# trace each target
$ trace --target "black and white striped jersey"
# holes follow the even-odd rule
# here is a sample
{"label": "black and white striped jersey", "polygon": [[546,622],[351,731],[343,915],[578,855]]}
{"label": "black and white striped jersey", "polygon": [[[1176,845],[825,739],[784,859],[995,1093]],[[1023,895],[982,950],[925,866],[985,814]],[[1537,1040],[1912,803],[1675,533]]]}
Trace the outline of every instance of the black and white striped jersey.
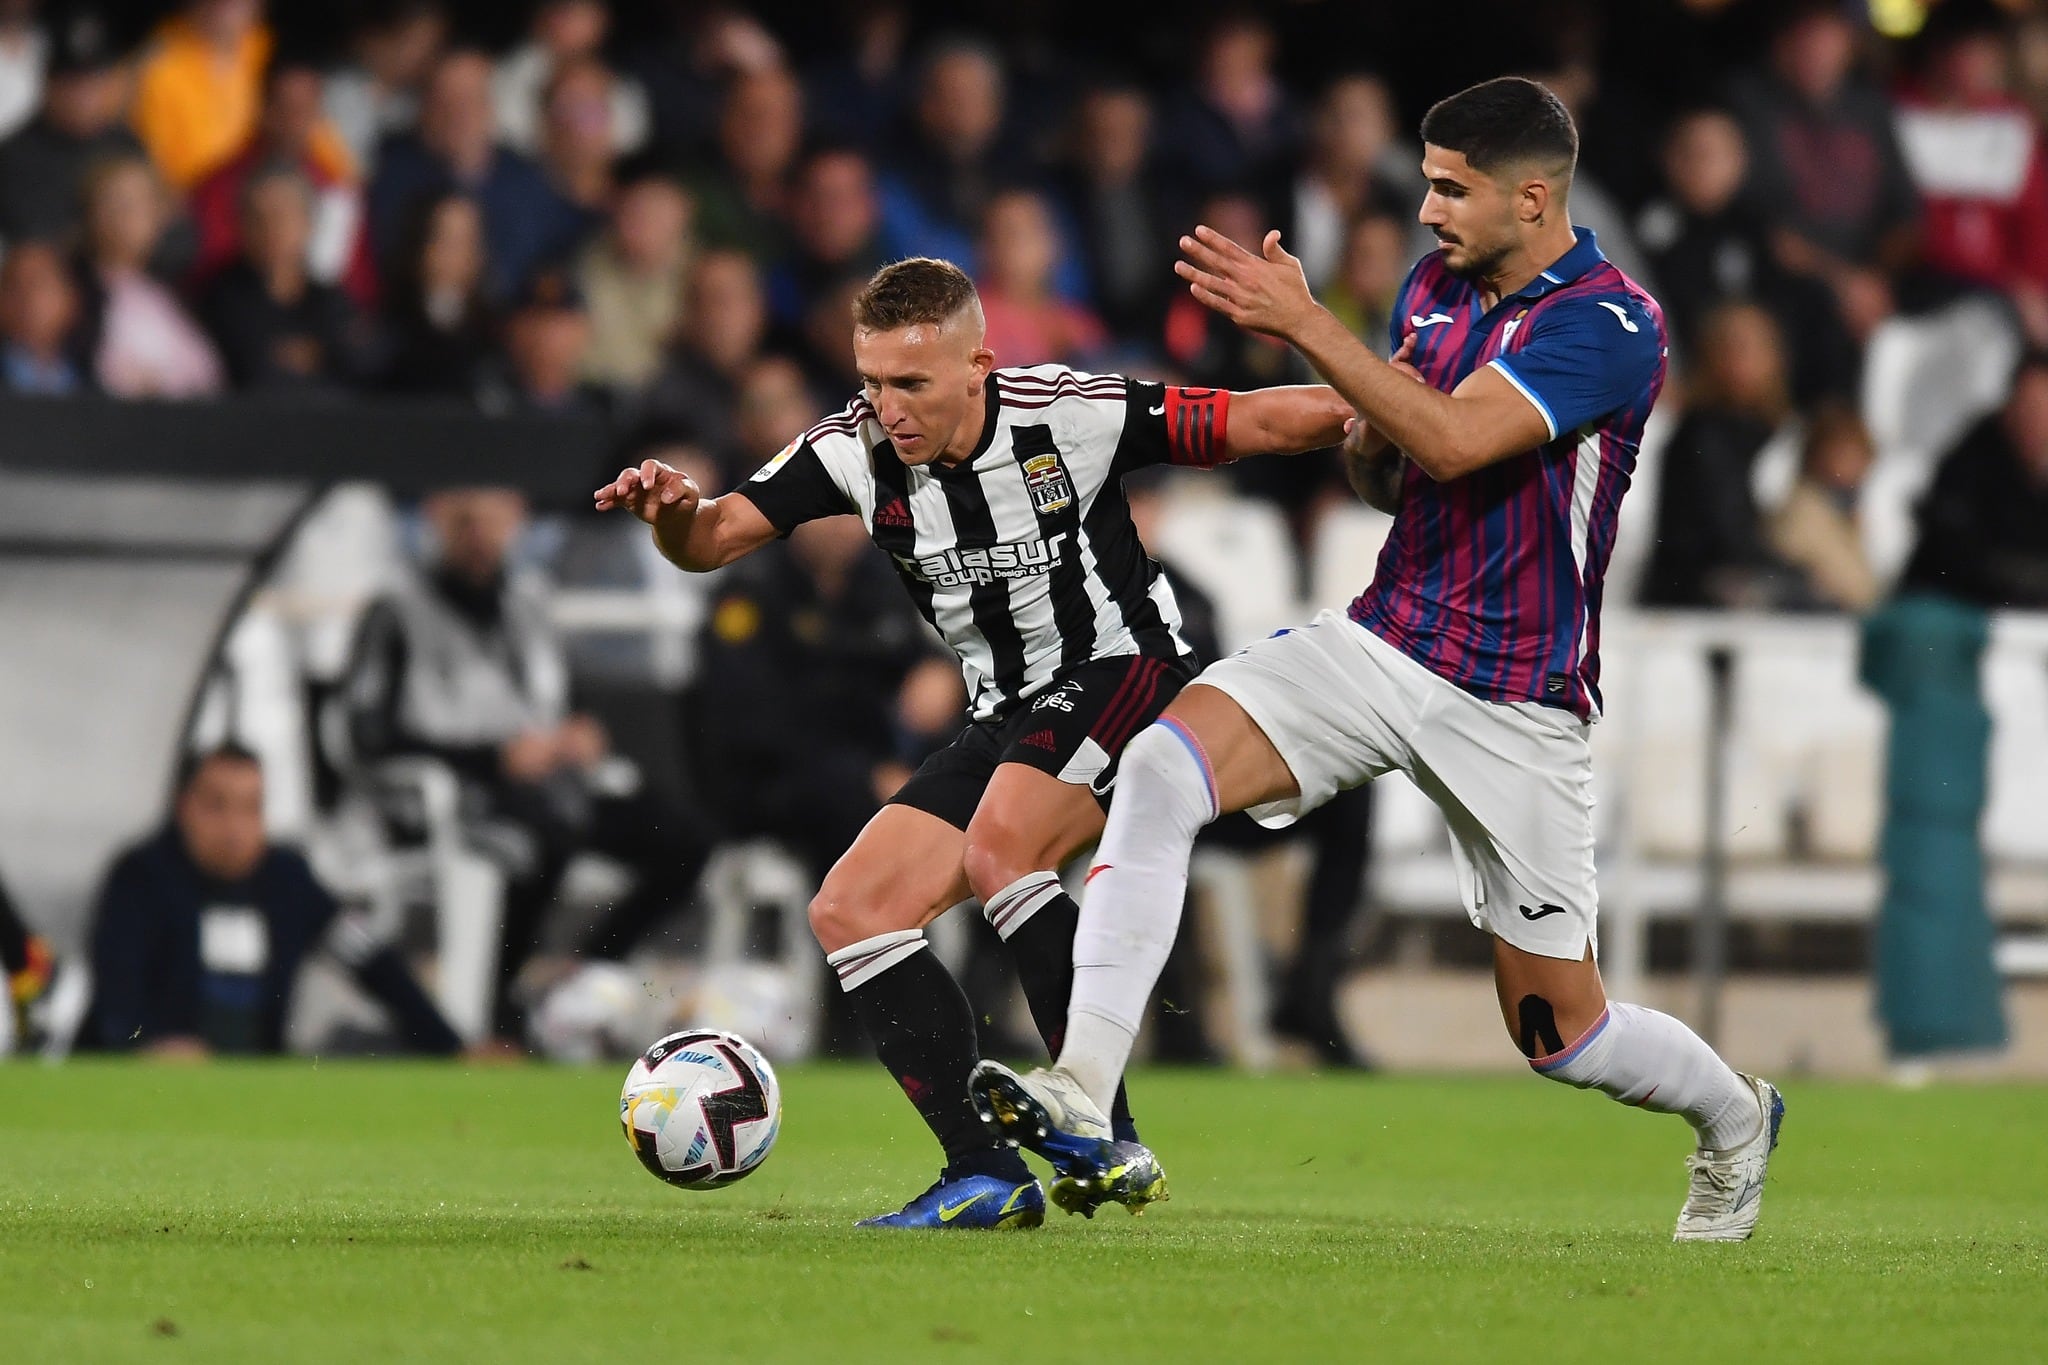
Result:
{"label": "black and white striped jersey", "polygon": [[738,489],[784,535],[804,521],[851,512],[864,518],[876,543],[889,554],[920,612],[961,658],[976,720],[998,718],[1047,685],[1061,669],[1090,660],[1132,655],[1189,656],[1172,590],[1140,542],[1119,482],[1125,473],[1154,463],[1209,465],[1221,460],[1228,412],[1227,392],[1181,388],[1048,366],[994,370],[986,383],[986,421],[973,456],[955,465],[904,465],[864,396],[805,433]]}

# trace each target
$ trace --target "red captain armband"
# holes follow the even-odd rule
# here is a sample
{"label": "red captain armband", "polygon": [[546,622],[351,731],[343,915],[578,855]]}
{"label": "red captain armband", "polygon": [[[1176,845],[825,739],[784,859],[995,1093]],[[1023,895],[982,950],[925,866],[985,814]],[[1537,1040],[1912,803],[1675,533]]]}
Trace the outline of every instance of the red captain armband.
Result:
{"label": "red captain armband", "polygon": [[1206,468],[1222,463],[1225,457],[1230,391],[1218,389],[1169,386],[1164,389],[1164,412],[1170,464]]}

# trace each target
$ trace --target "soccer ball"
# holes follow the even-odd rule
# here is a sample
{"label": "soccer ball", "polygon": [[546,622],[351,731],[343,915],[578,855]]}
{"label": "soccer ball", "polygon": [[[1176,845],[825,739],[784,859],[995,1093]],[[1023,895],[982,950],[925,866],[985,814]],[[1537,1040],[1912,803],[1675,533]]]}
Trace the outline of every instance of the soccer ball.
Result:
{"label": "soccer ball", "polygon": [[642,1165],[657,1178],[683,1189],[703,1189],[731,1184],[747,1176],[766,1159],[778,1135],[781,1112],[779,1085],[771,1067],[756,1049],[734,1033],[694,1028],[669,1035],[652,1045],[631,1067],[620,1098],[620,1118],[628,1142]]}

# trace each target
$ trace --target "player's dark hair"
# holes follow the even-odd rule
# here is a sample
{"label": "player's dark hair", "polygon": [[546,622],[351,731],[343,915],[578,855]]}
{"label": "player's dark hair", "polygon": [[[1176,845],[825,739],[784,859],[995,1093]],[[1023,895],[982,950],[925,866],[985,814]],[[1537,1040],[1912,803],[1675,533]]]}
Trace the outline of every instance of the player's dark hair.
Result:
{"label": "player's dark hair", "polygon": [[1472,167],[1486,176],[1509,166],[1535,164],[1569,180],[1578,154],[1578,137],[1571,116],[1557,96],[1541,83],[1521,77],[1502,77],[1471,86],[1434,104],[1423,119],[1420,131],[1424,143],[1463,154]]}
{"label": "player's dark hair", "polygon": [[244,763],[261,768],[261,760],[255,752],[237,741],[227,740],[210,747],[185,751],[181,756],[175,772],[174,790],[181,795],[188,790],[203,770],[210,764],[217,761]]}
{"label": "player's dark hair", "polygon": [[857,327],[878,332],[923,324],[941,325],[963,311],[980,307],[973,282],[965,272],[949,261],[917,256],[889,264],[876,273],[853,301],[854,320]]}

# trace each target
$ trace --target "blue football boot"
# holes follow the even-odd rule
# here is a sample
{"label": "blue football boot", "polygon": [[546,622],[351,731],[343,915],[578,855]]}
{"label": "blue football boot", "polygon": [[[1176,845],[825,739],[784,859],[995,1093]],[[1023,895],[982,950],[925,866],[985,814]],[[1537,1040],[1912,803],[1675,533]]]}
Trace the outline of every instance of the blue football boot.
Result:
{"label": "blue football boot", "polygon": [[856,1227],[937,1230],[964,1229],[1009,1231],[1036,1228],[1043,1223],[1046,1200],[1043,1189],[1035,1178],[1021,1183],[1007,1178],[976,1173],[948,1179],[943,1172],[939,1180],[899,1211],[859,1220]]}

